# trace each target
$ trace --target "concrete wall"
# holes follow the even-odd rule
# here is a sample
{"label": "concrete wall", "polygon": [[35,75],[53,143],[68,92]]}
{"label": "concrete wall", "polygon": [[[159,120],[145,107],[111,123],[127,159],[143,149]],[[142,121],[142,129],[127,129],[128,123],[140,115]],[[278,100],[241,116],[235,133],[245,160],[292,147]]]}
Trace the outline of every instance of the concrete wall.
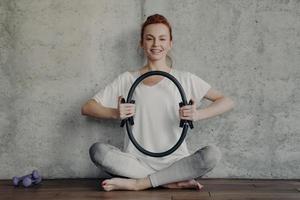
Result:
{"label": "concrete wall", "polygon": [[[295,0],[236,1],[162,0],[148,0],[144,1],[134,0],[121,1],[117,0],[62,0],[0,0],[0,169],[0,180],[27,173],[38,168],[45,178],[96,177],[100,173],[89,159],[88,150],[92,142],[101,141],[121,147],[123,137],[118,121],[108,120],[95,120],[81,116],[80,111],[82,104],[122,72],[137,69],[143,64],[142,52],[138,48],[140,25],[149,14],[160,13],[165,15],[173,25],[174,39],[174,48],[172,52],[175,68],[187,70],[196,74],[208,82],[215,88],[234,99],[236,106],[233,111],[217,117],[198,122],[187,138],[191,152],[210,143],[216,144],[223,152],[221,163],[204,177],[276,178],[300,178],[300,128],[299,124],[300,112],[300,2]],[[204,101],[202,107],[210,102]]]}

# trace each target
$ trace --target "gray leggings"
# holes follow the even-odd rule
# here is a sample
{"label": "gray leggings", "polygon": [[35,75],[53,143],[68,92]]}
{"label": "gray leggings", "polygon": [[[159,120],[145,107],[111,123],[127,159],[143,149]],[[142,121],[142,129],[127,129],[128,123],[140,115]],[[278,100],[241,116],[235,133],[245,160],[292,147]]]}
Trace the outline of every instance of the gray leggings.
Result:
{"label": "gray leggings", "polygon": [[218,147],[212,145],[206,146],[198,150],[191,155],[183,158],[175,162],[168,167],[158,171],[154,170],[142,161],[131,154],[123,152],[119,149],[111,145],[102,143],[94,143],[90,148],[89,152],[91,159],[96,166],[111,174],[124,177],[133,178],[143,178],[148,176],[151,182],[153,188],[162,185],[175,182],[184,181],[201,177],[213,169],[221,159],[221,153]]}

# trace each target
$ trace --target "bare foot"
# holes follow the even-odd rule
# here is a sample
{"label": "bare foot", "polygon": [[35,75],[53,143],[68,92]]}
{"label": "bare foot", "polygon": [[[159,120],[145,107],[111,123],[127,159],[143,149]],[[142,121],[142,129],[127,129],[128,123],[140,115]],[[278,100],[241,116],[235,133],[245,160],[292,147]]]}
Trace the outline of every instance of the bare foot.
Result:
{"label": "bare foot", "polygon": [[103,188],[105,191],[120,190],[143,190],[151,187],[151,184],[149,179],[148,178],[138,179],[117,178],[113,178],[111,179],[107,179],[105,180],[101,183]]}
{"label": "bare foot", "polygon": [[118,190],[136,190],[136,180],[134,179],[116,178],[111,178],[113,179],[108,179],[104,180],[101,184],[103,188],[105,191]]}
{"label": "bare foot", "polygon": [[204,186],[199,183],[199,182],[194,179],[186,181],[172,183],[163,185],[163,187],[174,189],[183,189],[192,188],[197,190],[201,190]]}

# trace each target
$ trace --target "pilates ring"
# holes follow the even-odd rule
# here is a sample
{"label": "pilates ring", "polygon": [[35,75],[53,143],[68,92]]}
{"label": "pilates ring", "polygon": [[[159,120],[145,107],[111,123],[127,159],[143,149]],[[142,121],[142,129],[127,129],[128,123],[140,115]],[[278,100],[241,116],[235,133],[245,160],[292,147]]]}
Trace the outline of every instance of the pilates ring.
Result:
{"label": "pilates ring", "polygon": [[[179,139],[174,146],[169,149],[169,150],[162,152],[151,152],[145,149],[141,146],[138,143],[134,137],[132,133],[132,131],[131,126],[135,124],[134,123],[133,116],[132,117],[126,118],[121,121],[121,125],[119,126],[123,127],[126,123],[126,127],[129,138],[135,147],[141,152],[149,156],[154,157],[163,157],[168,155],[172,153],[177,150],[184,140],[186,136],[188,128],[189,126],[192,130],[193,128],[193,124],[191,120],[187,120],[181,119],[180,122],[179,127],[182,127],[182,133]],[[124,98],[121,99],[121,103],[131,103],[135,104],[135,100],[132,100],[133,93],[135,89],[140,82],[146,78],[150,76],[157,75],[163,76],[171,80],[177,87],[180,93],[182,100],[179,104],[180,107],[187,105],[192,105],[194,101],[190,100],[188,104],[185,93],[181,85],[177,79],[175,77],[168,73],[163,71],[151,71],[144,74],[137,78],[131,87],[128,94],[126,102]]]}

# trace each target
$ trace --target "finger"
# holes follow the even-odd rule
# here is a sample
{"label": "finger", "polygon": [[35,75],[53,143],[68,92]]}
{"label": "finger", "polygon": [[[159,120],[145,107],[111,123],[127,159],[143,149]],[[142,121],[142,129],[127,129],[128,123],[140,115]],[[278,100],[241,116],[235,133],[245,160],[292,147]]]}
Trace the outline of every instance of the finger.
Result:
{"label": "finger", "polygon": [[192,117],[183,117],[180,119],[188,120],[192,120]]}
{"label": "finger", "polygon": [[134,113],[122,113],[121,117],[122,115],[122,119],[124,119],[130,117],[134,115]]}
{"label": "finger", "polygon": [[185,117],[186,117],[186,116],[182,111],[180,115],[180,116]]}
{"label": "finger", "polygon": [[134,112],[125,111],[127,112],[122,112],[122,115],[126,117]]}
{"label": "finger", "polygon": [[187,113],[191,113],[192,111],[192,109],[185,109],[187,110],[182,110],[181,112],[186,114]]}
{"label": "finger", "polygon": [[186,120],[192,120],[191,117],[181,117],[181,119]]}
{"label": "finger", "polygon": [[130,107],[135,106],[135,104],[129,103],[122,103],[122,106],[126,106],[127,107],[132,106]]}
{"label": "finger", "polygon": [[187,118],[191,117],[191,115],[185,114],[181,116]]}
{"label": "finger", "polygon": [[180,115],[183,115],[183,109],[180,109],[179,112]]}
{"label": "finger", "polygon": [[130,110],[126,113],[131,114],[135,112],[136,111],[132,110]]}
{"label": "finger", "polygon": [[192,113],[192,110],[184,110],[183,113],[185,116]]}
{"label": "finger", "polygon": [[124,110],[121,112],[125,115],[129,114],[127,113],[132,113],[132,111],[128,110]]}
{"label": "finger", "polygon": [[129,107],[121,107],[120,110],[127,111],[133,110],[135,108]]}
{"label": "finger", "polygon": [[123,106],[126,107],[135,107],[135,104],[124,103]]}
{"label": "finger", "polygon": [[132,113],[127,116],[128,117],[130,117],[135,115],[135,113]]}
{"label": "finger", "polygon": [[127,105],[127,107],[122,105],[120,106],[120,110],[125,110],[123,111],[130,110],[135,110],[135,107],[133,106],[128,107]]}
{"label": "finger", "polygon": [[135,115],[135,113],[129,113],[126,115],[126,119],[127,118],[131,117]]}
{"label": "finger", "polygon": [[187,110],[185,109],[181,109],[183,108],[179,109],[179,112],[183,113],[184,110]]}
{"label": "finger", "polygon": [[183,110],[187,110],[192,109],[192,105],[187,105],[183,107],[180,108]]}
{"label": "finger", "polygon": [[135,108],[124,108],[120,110],[122,110],[122,112],[124,112],[129,113],[130,111],[130,113],[135,112]]}
{"label": "finger", "polygon": [[125,113],[128,114],[126,113],[131,113],[135,112],[135,109],[134,109],[131,108],[122,110],[124,114]]}
{"label": "finger", "polygon": [[121,119],[125,119],[127,117],[125,115],[121,114],[120,117]]}

